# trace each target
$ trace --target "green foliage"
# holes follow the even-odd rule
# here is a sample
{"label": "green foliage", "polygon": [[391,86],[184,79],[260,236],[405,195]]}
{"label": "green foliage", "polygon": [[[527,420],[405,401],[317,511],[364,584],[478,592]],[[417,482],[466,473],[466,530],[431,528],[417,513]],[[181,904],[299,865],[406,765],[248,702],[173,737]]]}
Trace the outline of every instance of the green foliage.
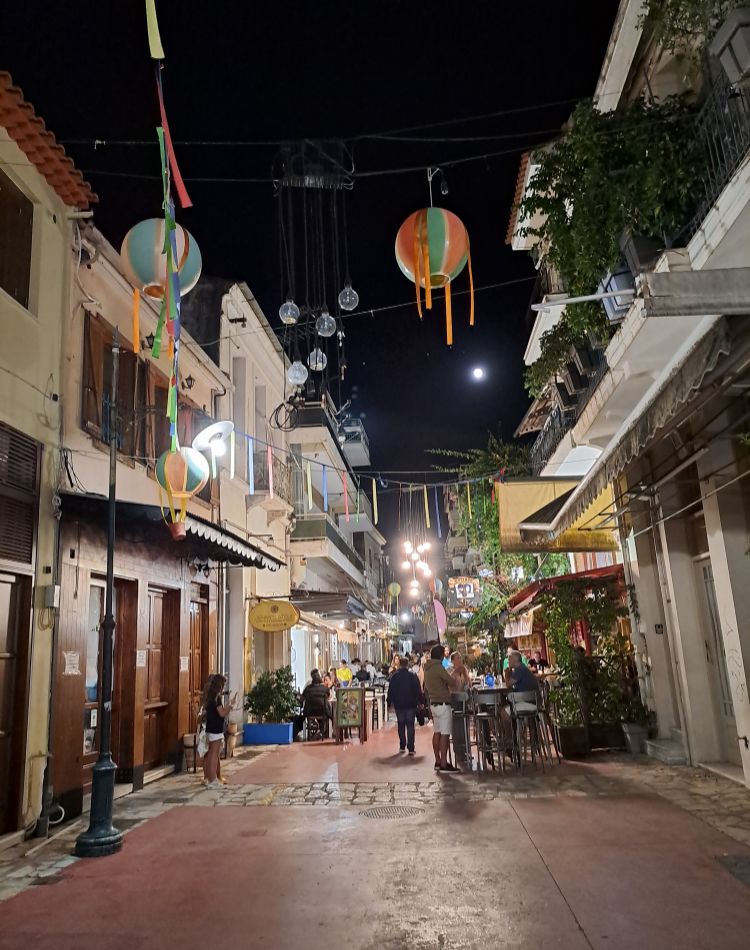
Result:
{"label": "green foliage", "polygon": [[663,48],[674,53],[679,53],[707,46],[713,38],[721,24],[731,10],[746,4],[746,0],[645,0],[642,21],[647,21],[651,28],[655,37]]}
{"label": "green foliage", "polygon": [[[628,695],[625,680],[627,645],[619,634],[617,620],[628,614],[613,579],[580,578],[562,581],[542,596],[541,603],[548,644],[554,652],[558,670],[558,685],[552,696],[560,723],[566,725],[617,721],[623,716]],[[585,621],[595,646],[596,657],[583,656],[573,647],[570,634],[571,628],[576,621]]]}
{"label": "green foliage", "polygon": [[291,666],[285,666],[273,671],[268,671],[261,673],[251,690],[246,694],[244,705],[245,710],[262,722],[284,723],[290,720],[294,713],[297,705],[297,698],[294,688],[292,671]]}
{"label": "green foliage", "polygon": [[[672,97],[656,104],[637,99],[612,112],[599,112],[590,101],[581,102],[573,112],[569,132],[534,157],[538,165],[519,210],[519,221],[530,221],[539,214],[543,221],[538,227],[524,226],[520,232],[537,236],[550,264],[560,273],[571,296],[592,294],[603,277],[620,263],[620,238],[625,231],[666,242],[687,222],[700,192],[700,179],[704,158],[694,135],[691,121],[693,108],[684,97]],[[526,371],[527,389],[536,395],[565,361],[570,344],[583,342],[588,332],[606,338],[606,321],[599,303],[568,305],[560,323],[542,337],[542,367]]]}

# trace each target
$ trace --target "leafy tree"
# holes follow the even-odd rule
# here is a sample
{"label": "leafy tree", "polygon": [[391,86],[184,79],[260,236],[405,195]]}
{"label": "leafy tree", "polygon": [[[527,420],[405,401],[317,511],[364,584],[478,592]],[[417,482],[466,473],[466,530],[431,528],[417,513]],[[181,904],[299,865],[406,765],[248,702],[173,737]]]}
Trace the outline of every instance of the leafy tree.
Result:
{"label": "leafy tree", "polygon": [[674,53],[689,52],[696,48],[705,48],[710,43],[724,19],[731,10],[746,5],[746,0],[645,0],[641,22],[650,26],[656,39],[663,48]]}
{"label": "leafy tree", "polygon": [[[573,112],[567,133],[534,156],[538,166],[519,208],[520,222],[542,217],[539,226],[522,225],[522,233],[537,236],[548,261],[562,275],[571,296],[592,294],[603,277],[620,263],[620,236],[627,231],[667,243],[689,219],[699,193],[704,159],[691,125],[694,108],[685,97],[672,97],[656,104],[637,99],[612,112],[601,112],[589,101],[580,102]],[[589,332],[605,340],[609,329],[600,303],[567,305],[561,322],[542,338],[542,368],[526,371],[527,389],[537,395],[543,387],[542,372],[561,368],[571,343],[583,342]]]}

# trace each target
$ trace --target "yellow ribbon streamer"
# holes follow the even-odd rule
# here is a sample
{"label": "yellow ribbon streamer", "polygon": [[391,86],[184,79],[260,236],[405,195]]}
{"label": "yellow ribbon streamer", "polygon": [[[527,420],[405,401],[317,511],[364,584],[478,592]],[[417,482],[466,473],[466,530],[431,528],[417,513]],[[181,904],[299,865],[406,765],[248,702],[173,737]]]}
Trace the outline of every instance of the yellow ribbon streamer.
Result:
{"label": "yellow ribbon streamer", "polygon": [[151,58],[161,60],[165,58],[165,56],[161,41],[160,34],[156,12],[155,0],[146,0],[146,11],[148,39]]}
{"label": "yellow ribbon streamer", "polygon": [[471,484],[467,483],[467,491],[468,509],[468,513],[470,519],[472,516],[472,509],[471,496],[470,485]]}
{"label": "yellow ribbon streamer", "polygon": [[375,525],[379,524],[378,523],[378,509],[377,486],[376,479],[372,478],[373,502],[373,520]]}
{"label": "yellow ribbon streamer", "polygon": [[230,470],[229,478],[233,480],[235,477],[236,451],[235,434],[233,429],[229,434],[230,456],[229,466]]}
{"label": "yellow ribbon streamer", "polygon": [[423,485],[424,499],[424,508],[425,510],[426,526],[429,530],[431,526],[428,501],[427,485]]}
{"label": "yellow ribbon streamer", "polygon": [[307,482],[308,504],[308,510],[312,510],[313,504],[312,480],[311,473],[311,465],[308,460],[307,467]]}
{"label": "yellow ribbon streamer", "polygon": [[140,292],[138,288],[134,288],[133,293],[133,314],[132,318],[133,322],[133,347],[136,354],[140,352],[140,340],[139,317],[139,312]]}

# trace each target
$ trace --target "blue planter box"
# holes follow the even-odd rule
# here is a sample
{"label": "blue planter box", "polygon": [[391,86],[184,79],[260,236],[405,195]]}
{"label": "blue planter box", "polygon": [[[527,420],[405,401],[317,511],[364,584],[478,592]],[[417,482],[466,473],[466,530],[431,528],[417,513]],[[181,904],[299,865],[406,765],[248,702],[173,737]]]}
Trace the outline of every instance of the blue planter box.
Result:
{"label": "blue planter box", "polygon": [[243,731],[243,742],[247,745],[282,744],[292,744],[293,723],[279,723],[245,724]]}

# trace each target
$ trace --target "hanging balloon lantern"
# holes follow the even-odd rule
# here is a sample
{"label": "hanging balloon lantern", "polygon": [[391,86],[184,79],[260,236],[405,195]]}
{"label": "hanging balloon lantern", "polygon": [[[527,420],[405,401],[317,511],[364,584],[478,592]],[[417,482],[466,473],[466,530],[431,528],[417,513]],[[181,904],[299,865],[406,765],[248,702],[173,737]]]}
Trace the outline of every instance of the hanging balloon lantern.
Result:
{"label": "hanging balloon lantern", "polygon": [[156,464],[156,479],[162,489],[166,492],[172,521],[168,523],[173,536],[177,539],[186,536],[184,523],[187,515],[187,500],[200,491],[207,483],[209,476],[209,464],[203,454],[195,449],[188,447],[183,447],[176,451],[167,451],[160,456]]}
{"label": "hanging balloon lantern", "polygon": [[[165,220],[152,218],[140,222],[130,229],[123,240],[121,255],[126,272],[132,283],[150,297],[160,299],[164,296],[167,277],[167,260],[164,236]],[[186,229],[177,224],[175,232],[176,244],[176,269],[179,275],[180,295],[184,295],[194,287],[200,276],[202,265],[201,253],[195,240]]]}
{"label": "hanging balloon lantern", "polygon": [[390,596],[396,598],[394,597],[398,597],[401,592],[401,585],[397,582],[394,581],[389,584],[387,589]]}
{"label": "hanging balloon lantern", "polygon": [[474,326],[474,300],[469,238],[465,226],[455,214],[440,208],[430,207],[416,212],[408,217],[401,226],[396,237],[395,252],[398,265],[406,277],[415,283],[418,314],[422,319],[422,305],[421,294],[424,287],[426,309],[432,309],[432,289],[444,288],[446,312],[446,333],[448,346],[453,344],[452,313],[450,283],[461,273],[468,262],[470,289],[470,326]]}

